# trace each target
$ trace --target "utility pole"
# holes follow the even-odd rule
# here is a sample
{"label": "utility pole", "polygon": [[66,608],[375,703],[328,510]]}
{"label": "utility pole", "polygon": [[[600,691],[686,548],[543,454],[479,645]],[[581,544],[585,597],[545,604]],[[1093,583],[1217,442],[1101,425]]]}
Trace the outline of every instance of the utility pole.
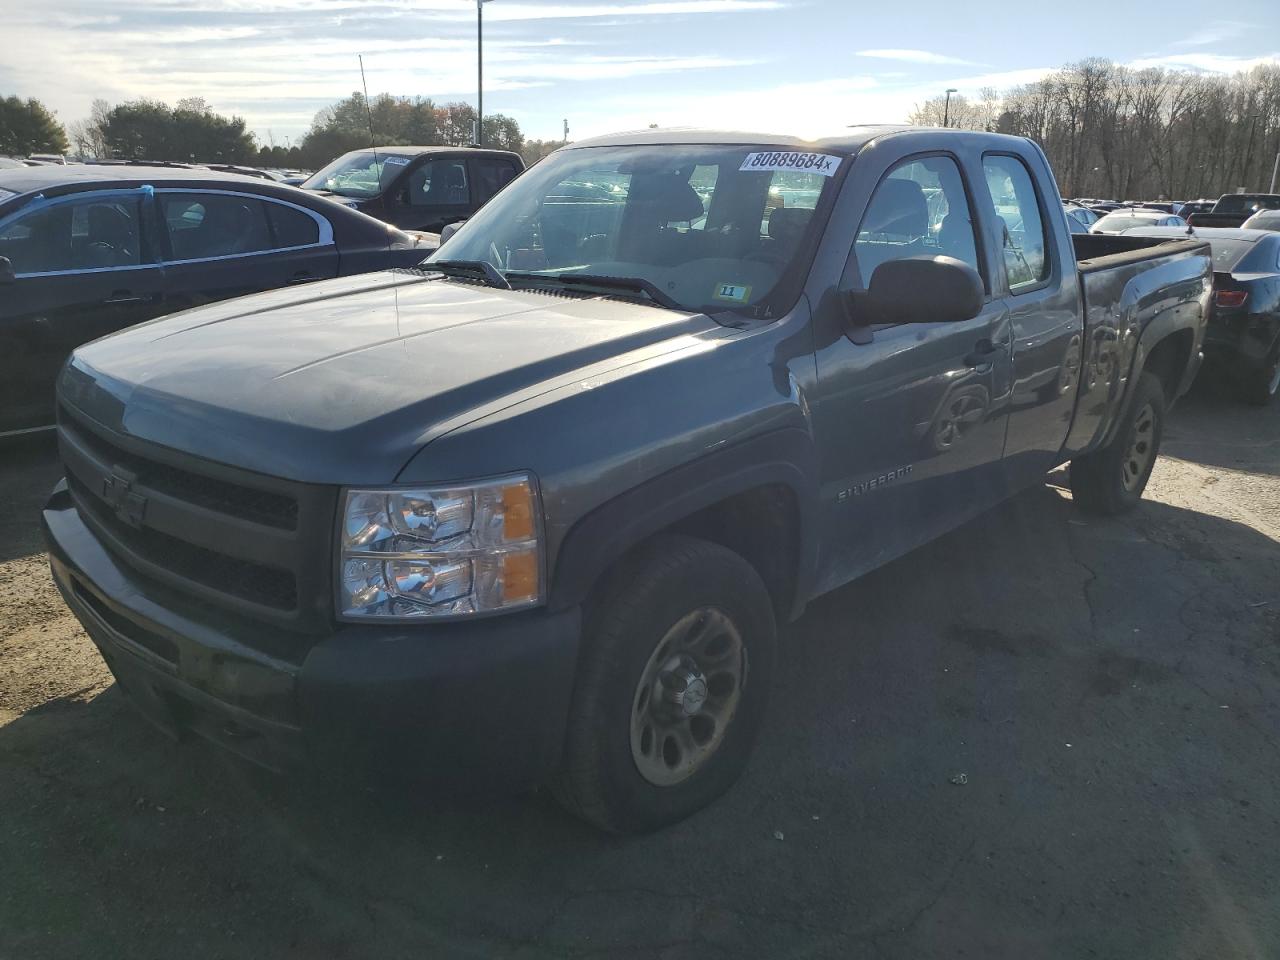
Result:
{"label": "utility pole", "polygon": [[1280,175],[1280,150],[1278,150],[1276,155],[1268,193],[1276,193],[1278,175]]}
{"label": "utility pole", "polygon": [[566,117],[563,121],[563,142],[567,144],[569,136],[569,123]]}
{"label": "utility pole", "polygon": [[484,143],[483,122],[483,62],[482,47],[483,25],[483,4],[492,0],[476,0],[477,10],[477,66],[478,92],[474,142],[481,147]]}
{"label": "utility pole", "polygon": [[957,92],[956,88],[947,88],[945,91],[944,118],[944,128],[949,128],[949,105],[951,94]]}

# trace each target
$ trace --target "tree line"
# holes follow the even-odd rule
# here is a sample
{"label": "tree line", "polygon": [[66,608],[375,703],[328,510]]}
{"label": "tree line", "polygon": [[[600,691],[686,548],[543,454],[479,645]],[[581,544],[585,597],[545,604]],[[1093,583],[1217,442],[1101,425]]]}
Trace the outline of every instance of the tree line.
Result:
{"label": "tree line", "polygon": [[910,119],[915,124],[942,126],[945,113],[951,126],[1031,137],[1044,148],[1064,196],[1118,199],[1198,199],[1237,191],[1268,191],[1280,144],[1280,66],[1265,65],[1228,77],[1161,68],[1136,69],[1092,57],[1067,66],[1039,80],[1002,92],[986,88],[976,99],[935,97],[916,107]]}
{"label": "tree line", "polygon": [[[436,103],[430,99],[382,94],[368,100],[358,92],[319,111],[306,134],[295,144],[260,143],[241,117],[220,115],[202,97],[185,98],[172,107],[158,100],[141,99],[115,105],[100,99],[93,102],[89,117],[74,122],[65,129],[39,101],[0,97],[0,155],[26,156],[35,152],[71,153],[84,158],[239,164],[258,166],[316,169],[345,152],[371,145],[465,145],[474,142],[475,109],[466,103]],[[519,152],[526,144],[518,123],[508,116],[493,113],[484,118],[484,145]],[[530,142],[538,157],[550,152],[540,140]]]}

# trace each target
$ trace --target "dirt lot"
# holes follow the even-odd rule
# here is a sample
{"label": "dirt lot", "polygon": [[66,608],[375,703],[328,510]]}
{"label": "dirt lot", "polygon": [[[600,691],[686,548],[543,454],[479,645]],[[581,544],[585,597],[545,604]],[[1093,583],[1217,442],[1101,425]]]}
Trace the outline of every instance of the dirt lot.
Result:
{"label": "dirt lot", "polygon": [[171,744],[132,713],[49,582],[34,519],[58,471],[47,441],[3,449],[0,478],[0,957],[190,958],[611,957],[1160,958],[1276,958],[1280,946],[1280,410],[1258,411],[1202,389],[1179,408],[1144,506],[1122,522],[1095,522],[1076,514],[1066,493],[1049,484],[815,605],[789,638],[767,732],[744,781],[714,808],[667,832],[632,840],[605,840],[562,815],[546,797],[455,797],[389,789],[376,793],[282,780],[246,767],[202,744]]}

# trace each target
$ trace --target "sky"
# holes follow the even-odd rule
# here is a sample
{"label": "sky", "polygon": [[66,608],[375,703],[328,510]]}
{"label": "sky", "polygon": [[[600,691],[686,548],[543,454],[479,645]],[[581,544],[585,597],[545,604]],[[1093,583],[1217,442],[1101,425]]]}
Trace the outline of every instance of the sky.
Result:
{"label": "sky", "polygon": [[[814,136],[833,133],[850,124],[905,121],[913,106],[954,86],[963,96],[1028,82],[1068,62],[1096,55],[1126,64],[1229,73],[1267,62],[1280,63],[1280,1],[1236,0],[1230,4],[1075,0],[1068,6],[988,1],[983,4],[913,0],[906,5],[858,0],[493,0],[484,5],[485,110],[514,116],[528,138],[560,139],[566,118],[572,139],[649,126],[703,126]],[[87,116],[94,97],[115,103],[144,96],[173,103],[182,97],[202,96],[219,112],[243,117],[262,143],[296,144],[319,109],[361,88],[357,54],[364,54],[369,91],[474,102],[476,91],[476,0],[140,0],[0,0],[0,94],[41,98],[65,124]]]}

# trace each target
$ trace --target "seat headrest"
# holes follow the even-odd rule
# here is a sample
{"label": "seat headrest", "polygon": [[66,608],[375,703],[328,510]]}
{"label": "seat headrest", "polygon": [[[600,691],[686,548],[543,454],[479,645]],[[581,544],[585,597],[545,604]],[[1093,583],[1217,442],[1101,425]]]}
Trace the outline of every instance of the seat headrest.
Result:
{"label": "seat headrest", "polygon": [[798,242],[813,216],[814,211],[806,208],[791,208],[779,207],[772,210],[769,216],[767,228],[768,236],[772,239],[785,243],[792,244]]}
{"label": "seat headrest", "polygon": [[627,201],[630,207],[643,211],[642,215],[662,224],[695,220],[703,215],[703,202],[695,189],[677,174],[634,176]]}
{"label": "seat headrest", "polygon": [[877,189],[863,222],[862,232],[886,234],[916,238],[928,235],[928,205],[921,186],[916,181],[890,178],[882,182]]}

